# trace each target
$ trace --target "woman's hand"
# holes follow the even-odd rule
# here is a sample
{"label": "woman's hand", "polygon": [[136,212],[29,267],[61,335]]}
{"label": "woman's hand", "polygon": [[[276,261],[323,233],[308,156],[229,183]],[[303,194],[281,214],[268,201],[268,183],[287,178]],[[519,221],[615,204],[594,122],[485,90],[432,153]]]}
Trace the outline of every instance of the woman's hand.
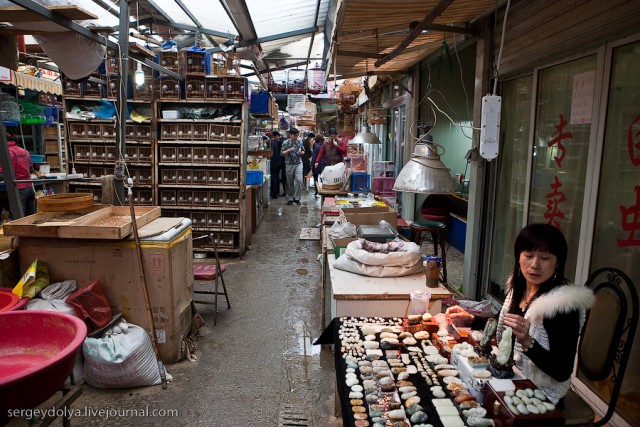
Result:
{"label": "woman's hand", "polygon": [[513,333],[519,343],[525,348],[530,346],[532,338],[529,333],[530,322],[523,317],[515,314],[505,314],[504,319],[504,325],[512,328]]}
{"label": "woman's hand", "polygon": [[446,318],[453,323],[458,326],[469,326],[473,322],[474,316],[466,311],[460,306],[452,306],[447,309],[445,313]]}

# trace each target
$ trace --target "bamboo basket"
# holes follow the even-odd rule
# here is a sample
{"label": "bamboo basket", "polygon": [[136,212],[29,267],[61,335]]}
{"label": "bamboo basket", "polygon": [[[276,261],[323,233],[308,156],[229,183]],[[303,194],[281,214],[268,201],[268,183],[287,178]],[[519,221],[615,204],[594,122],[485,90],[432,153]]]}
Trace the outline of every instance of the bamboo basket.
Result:
{"label": "bamboo basket", "polygon": [[94,203],[92,193],[63,193],[40,197],[37,200],[37,213],[50,212],[59,212],[70,211],[92,207]]}

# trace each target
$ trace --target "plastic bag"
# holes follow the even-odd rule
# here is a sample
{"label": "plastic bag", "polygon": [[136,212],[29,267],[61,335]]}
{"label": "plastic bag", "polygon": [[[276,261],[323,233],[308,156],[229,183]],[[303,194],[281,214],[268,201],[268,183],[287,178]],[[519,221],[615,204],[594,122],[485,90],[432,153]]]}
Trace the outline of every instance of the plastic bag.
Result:
{"label": "plastic bag", "polygon": [[43,262],[36,259],[27,270],[12,291],[16,295],[20,297],[26,297],[33,298],[47,286],[49,285],[49,274],[47,266]]}
{"label": "plastic bag", "polygon": [[77,313],[73,307],[66,303],[65,299],[76,290],[76,280],[67,280],[67,281],[56,283],[50,285],[40,293],[39,298],[31,299],[27,305],[26,310],[41,310],[61,312],[67,314],[77,317]]}
{"label": "plastic bag", "polygon": [[91,331],[106,326],[111,318],[111,309],[107,298],[102,289],[99,281],[95,281],[89,285],[76,291],[67,297],[66,302],[74,308],[78,316],[85,321],[90,332]]}
{"label": "plastic bag", "polygon": [[465,300],[459,300],[458,303],[461,307],[471,314],[481,317],[490,317],[495,315],[493,306],[490,301],[486,300],[481,301]]}
{"label": "plastic bag", "polygon": [[328,235],[333,238],[357,237],[357,229],[355,225],[349,222],[341,215],[338,220],[334,222],[328,231]]}

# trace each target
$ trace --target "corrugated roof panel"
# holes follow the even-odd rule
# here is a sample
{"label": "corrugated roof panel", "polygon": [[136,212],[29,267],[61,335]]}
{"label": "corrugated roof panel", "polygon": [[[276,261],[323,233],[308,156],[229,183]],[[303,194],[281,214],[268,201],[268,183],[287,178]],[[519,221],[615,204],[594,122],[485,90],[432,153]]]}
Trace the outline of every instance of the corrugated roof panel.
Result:
{"label": "corrugated roof panel", "polygon": [[[293,60],[293,62],[300,62],[300,58],[304,58],[306,59],[309,52],[309,47],[311,40],[311,36],[309,35],[297,39],[288,38],[265,43],[261,43],[265,57],[272,58],[276,57],[284,59],[289,58],[298,58]],[[314,44],[311,53],[311,60],[317,59],[321,60],[323,52],[323,38],[321,34],[317,34],[314,39]],[[268,60],[273,63],[273,59]]]}
{"label": "corrugated roof panel", "polygon": [[[315,21],[316,9],[318,0],[281,0],[277,2],[272,2],[261,0],[246,0],[247,7],[251,15],[258,38],[285,33],[318,25]],[[329,0],[320,0],[320,9],[318,19],[318,24],[323,24],[325,19],[328,8]]]}
{"label": "corrugated roof panel", "polygon": [[[154,3],[160,8],[174,21],[178,23],[189,25],[196,25],[181,8],[174,0],[154,0]],[[192,13],[197,16],[199,15],[196,10],[195,14],[192,10]]]}
{"label": "corrugated roof panel", "polygon": [[186,0],[182,0],[185,5],[198,20],[204,28],[222,32],[227,32],[233,35],[238,34],[231,20],[219,1]]}
{"label": "corrugated roof panel", "polygon": [[[409,23],[422,21],[429,12],[438,4],[440,0],[403,0],[401,7],[396,3],[386,0],[349,0],[339,13],[337,35],[341,35],[362,32],[363,37],[356,40],[341,40],[338,50],[337,71],[339,75],[366,74],[367,62],[362,53],[368,52],[375,55],[368,60],[368,71],[404,71],[429,55],[438,52],[442,46],[442,40],[446,38],[451,46],[454,34],[437,32],[421,35],[398,55],[377,69],[373,65],[377,59],[394,50],[409,34]],[[496,5],[495,0],[456,0],[442,14],[433,20],[434,24],[462,26],[491,11]],[[378,39],[372,35],[375,29],[403,25],[407,27],[406,31],[390,34],[381,34]]]}

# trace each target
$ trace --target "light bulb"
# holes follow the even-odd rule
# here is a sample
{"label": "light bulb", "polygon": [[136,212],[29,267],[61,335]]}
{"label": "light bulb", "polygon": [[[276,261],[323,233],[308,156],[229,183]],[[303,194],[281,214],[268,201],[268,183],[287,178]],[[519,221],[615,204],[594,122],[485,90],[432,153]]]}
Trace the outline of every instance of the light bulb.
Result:
{"label": "light bulb", "polygon": [[140,86],[144,84],[145,78],[144,73],[142,69],[141,63],[137,63],[137,68],[134,74],[135,74],[135,85]]}

